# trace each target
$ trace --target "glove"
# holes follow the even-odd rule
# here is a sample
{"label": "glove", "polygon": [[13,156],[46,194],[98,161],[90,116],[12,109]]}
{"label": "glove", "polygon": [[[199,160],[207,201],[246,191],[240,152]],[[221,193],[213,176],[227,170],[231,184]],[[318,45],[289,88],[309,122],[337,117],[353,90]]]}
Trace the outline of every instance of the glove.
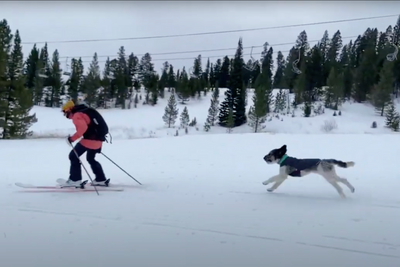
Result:
{"label": "glove", "polygon": [[66,139],[67,142],[70,146],[72,143],[71,136],[68,136]]}

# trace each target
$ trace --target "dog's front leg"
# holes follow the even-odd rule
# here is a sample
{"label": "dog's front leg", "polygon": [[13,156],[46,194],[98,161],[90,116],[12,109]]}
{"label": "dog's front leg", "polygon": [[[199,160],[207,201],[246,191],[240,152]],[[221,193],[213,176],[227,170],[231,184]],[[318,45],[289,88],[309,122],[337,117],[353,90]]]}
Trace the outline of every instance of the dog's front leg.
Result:
{"label": "dog's front leg", "polygon": [[274,176],[273,176],[270,178],[266,180],[262,183],[264,185],[268,185],[270,183],[278,181],[276,180],[279,179],[281,175],[279,174]]}
{"label": "dog's front leg", "polygon": [[268,185],[270,183],[279,181],[283,179],[286,179],[287,177],[287,171],[286,167],[280,167],[279,172],[279,174],[274,176],[273,176],[267,180],[266,179],[263,183],[263,185]]}
{"label": "dog's front leg", "polygon": [[287,178],[287,176],[281,176],[277,179],[276,180],[276,181],[272,187],[267,189],[268,192],[272,192],[278,188]]}

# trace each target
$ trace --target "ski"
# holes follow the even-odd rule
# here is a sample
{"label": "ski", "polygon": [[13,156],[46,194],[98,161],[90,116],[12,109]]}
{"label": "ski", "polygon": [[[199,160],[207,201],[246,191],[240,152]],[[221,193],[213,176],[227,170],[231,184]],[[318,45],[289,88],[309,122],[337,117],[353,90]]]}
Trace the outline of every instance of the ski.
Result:
{"label": "ski", "polygon": [[[81,187],[69,186],[64,186],[58,185],[52,186],[40,185],[36,185],[20,183],[18,182],[14,184],[17,186],[26,189],[35,189],[33,190],[37,191],[60,192],[92,192],[97,190],[92,186],[90,187],[85,187],[87,181],[85,181],[79,186]],[[114,188],[104,187],[96,187],[98,191],[124,191],[124,189],[123,188],[119,188],[113,187]]]}
{"label": "ski", "polygon": [[[114,184],[110,183],[110,179],[107,179],[106,181],[106,185],[96,185],[97,188],[101,187],[102,188],[116,188],[114,187],[123,188],[137,188],[138,186],[134,184]],[[58,184],[62,185],[66,183],[67,180],[65,179],[60,178],[56,180],[57,184]],[[89,186],[93,187],[94,186],[90,183],[88,183],[87,186]]]}

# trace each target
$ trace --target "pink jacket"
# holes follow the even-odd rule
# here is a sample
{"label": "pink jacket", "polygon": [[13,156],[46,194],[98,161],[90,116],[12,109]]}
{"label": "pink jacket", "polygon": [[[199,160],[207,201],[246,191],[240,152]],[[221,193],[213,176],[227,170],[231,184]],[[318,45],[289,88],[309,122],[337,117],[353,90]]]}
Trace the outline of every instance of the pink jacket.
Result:
{"label": "pink jacket", "polygon": [[[88,128],[89,122],[90,124],[90,120],[89,116],[83,113],[79,112],[76,113],[72,115],[72,120],[74,124],[76,129],[76,133],[75,134],[71,136],[71,141],[73,142],[82,137]],[[81,139],[80,144],[89,149],[94,149],[92,150],[100,149],[102,146],[102,141],[83,139]]]}

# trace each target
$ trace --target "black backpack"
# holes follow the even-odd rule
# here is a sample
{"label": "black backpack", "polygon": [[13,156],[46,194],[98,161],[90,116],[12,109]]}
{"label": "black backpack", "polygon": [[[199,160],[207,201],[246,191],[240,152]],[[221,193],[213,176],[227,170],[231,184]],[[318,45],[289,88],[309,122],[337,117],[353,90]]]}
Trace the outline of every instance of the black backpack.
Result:
{"label": "black backpack", "polygon": [[82,104],[83,105],[78,105],[74,107],[72,111],[73,113],[80,112],[85,114],[88,115],[91,121],[88,127],[88,129],[84,134],[83,136],[85,139],[96,140],[104,142],[104,141],[108,142],[107,138],[106,137],[109,133],[109,129],[107,124],[104,119],[98,111],[93,108],[87,106]]}

